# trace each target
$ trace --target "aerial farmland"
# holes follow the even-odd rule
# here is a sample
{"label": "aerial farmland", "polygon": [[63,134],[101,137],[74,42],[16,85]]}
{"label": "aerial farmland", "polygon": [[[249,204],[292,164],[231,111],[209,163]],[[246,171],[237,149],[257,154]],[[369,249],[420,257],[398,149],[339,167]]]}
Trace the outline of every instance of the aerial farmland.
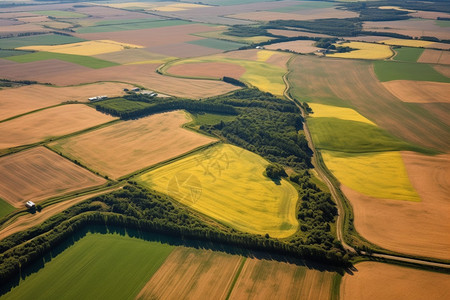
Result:
{"label": "aerial farmland", "polygon": [[450,5],[447,0],[312,1],[296,0],[186,0],[174,1],[140,0],[87,1],[69,0],[0,1],[0,299],[333,299],[446,299],[450,297]]}

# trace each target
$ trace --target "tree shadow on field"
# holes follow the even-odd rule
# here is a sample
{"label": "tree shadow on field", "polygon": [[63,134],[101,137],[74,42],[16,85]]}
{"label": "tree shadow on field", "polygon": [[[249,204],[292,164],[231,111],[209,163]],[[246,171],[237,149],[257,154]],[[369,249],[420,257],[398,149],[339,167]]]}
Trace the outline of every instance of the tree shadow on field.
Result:
{"label": "tree shadow on field", "polygon": [[309,260],[289,257],[281,255],[264,252],[245,249],[215,242],[209,242],[185,238],[163,234],[153,233],[118,226],[98,225],[86,225],[61,243],[54,247],[41,258],[37,260],[25,268],[7,283],[0,286],[0,297],[4,295],[19,285],[24,280],[28,277],[38,272],[45,267],[45,265],[83,238],[89,234],[114,234],[127,237],[140,239],[151,242],[156,242],[173,246],[180,246],[202,250],[207,250],[216,251],[224,253],[263,260],[283,262],[321,271],[336,272],[342,275],[347,271],[342,268],[336,267]]}

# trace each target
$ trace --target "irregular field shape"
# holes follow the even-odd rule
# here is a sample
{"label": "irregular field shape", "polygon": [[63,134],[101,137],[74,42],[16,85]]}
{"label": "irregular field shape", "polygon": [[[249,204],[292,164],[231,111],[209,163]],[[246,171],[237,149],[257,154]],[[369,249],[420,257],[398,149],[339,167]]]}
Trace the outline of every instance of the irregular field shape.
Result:
{"label": "irregular field shape", "polygon": [[398,39],[388,39],[386,40],[381,40],[380,43],[383,43],[389,45],[403,46],[416,47],[425,47],[430,45],[434,43],[434,42],[419,40]]}
{"label": "irregular field shape", "polygon": [[361,194],[345,186],[340,187],[352,204],[355,215],[355,226],[357,231],[370,241],[384,248],[402,253],[449,260],[448,251],[450,244],[448,234],[450,227],[448,216],[450,212],[450,155],[426,156],[410,152],[402,152],[402,158],[412,185],[423,200],[418,203],[385,199],[378,199]]}
{"label": "irregular field shape", "polygon": [[336,273],[311,269],[304,266],[300,266],[283,262],[247,258],[243,268],[231,294],[229,299],[316,299],[320,300],[330,299],[332,291],[332,281]]}
{"label": "irregular field shape", "polygon": [[[0,59],[0,77],[15,80],[36,80],[40,82],[48,82],[58,85],[76,85],[80,84],[104,81],[117,81],[140,85],[148,89],[161,93],[180,97],[197,98],[204,98],[224,94],[237,89],[238,87],[220,81],[202,80],[186,79],[163,76],[155,72],[159,64],[144,64],[115,66],[110,68],[96,69],[92,69],[73,64],[55,60],[50,63],[45,61],[28,63],[22,65],[3,63]],[[71,76],[66,76],[69,72]]]}
{"label": "irregular field shape", "polygon": [[43,35],[38,35],[22,37],[16,37],[1,39],[1,47],[5,49],[10,49],[39,44],[40,45],[53,45],[73,43],[85,41],[83,39],[71,36],[67,36],[54,34],[45,34]]}
{"label": "irregular field shape", "polygon": [[229,41],[225,41],[216,39],[199,39],[201,40],[197,40],[188,42],[189,43],[201,46],[217,49],[229,51],[230,50],[234,50],[244,46],[246,45]]}
{"label": "irregular field shape", "polygon": [[348,108],[334,106],[326,105],[315,103],[308,103],[313,112],[308,115],[311,117],[332,117],[344,120],[356,121],[365,123],[373,125],[377,125],[371,121],[352,109]]}
{"label": "irregular field shape", "polygon": [[295,213],[298,194],[294,187],[284,180],[278,185],[262,174],[269,163],[259,156],[246,150],[230,145],[218,145],[204,151],[192,155],[142,175],[137,179],[145,186],[168,194],[178,201],[195,209],[236,229],[246,232],[269,235],[278,238],[290,236],[296,232],[298,225]]}
{"label": "irregular field shape", "polygon": [[307,40],[305,41],[300,40],[298,41],[294,41],[272,44],[265,46],[265,48],[275,50],[279,49],[292,51],[300,53],[309,53],[314,52],[320,49],[312,45],[316,42]]}
{"label": "irregular field shape", "polygon": [[36,143],[47,139],[64,135],[75,132],[109,122],[116,119],[110,116],[98,112],[94,109],[82,104],[71,104],[69,105],[64,105],[40,111],[7,121],[0,124],[0,149],[3,149]]}
{"label": "irregular field shape", "polygon": [[10,292],[4,295],[2,299],[58,299],[62,297],[70,299],[80,298],[85,299],[133,299],[153,274],[163,263],[174,247],[168,245],[115,234],[88,234],[47,263],[44,268],[29,276]]}
{"label": "irregular field shape", "polygon": [[273,37],[263,36],[242,37],[229,35],[223,33],[227,30],[218,30],[216,31],[211,31],[203,32],[195,34],[197,36],[208,38],[216,39],[220,39],[232,41],[240,43],[245,43],[249,44],[254,43],[259,43],[268,41],[274,38]]}
{"label": "irregular field shape", "polygon": [[372,43],[354,42],[347,42],[349,43],[344,43],[336,45],[337,46],[349,47],[357,49],[350,52],[340,53],[327,54],[327,56],[332,57],[346,58],[363,59],[383,59],[391,57],[393,53],[389,46]]}
{"label": "irregular field shape", "polygon": [[357,270],[353,275],[347,274],[343,277],[340,290],[340,299],[357,300],[383,299],[387,300],[408,299],[412,300],[429,299],[446,299],[450,294],[449,290],[450,282],[450,275],[442,273],[404,267],[396,265],[376,262],[362,262],[355,266]]}
{"label": "irregular field shape", "polygon": [[[0,199],[0,218],[2,218],[15,210],[16,208],[11,205],[7,202],[2,199]],[[1,240],[1,236],[0,238]]]}
{"label": "irregular field shape", "polygon": [[59,18],[82,18],[87,17],[86,15],[74,12],[69,11],[57,10],[47,10],[43,11],[33,11],[31,12],[35,14],[49,16]]}
{"label": "irregular field shape", "polygon": [[180,127],[191,119],[182,111],[174,111],[166,113],[158,114],[136,120],[126,121],[81,135],[58,141],[49,145],[67,155],[74,158],[93,169],[109,176],[115,179],[133,172],[180,155],[201,146],[216,141],[212,138],[207,137]]}
{"label": "irregular field shape", "polygon": [[411,183],[406,169],[401,156],[399,152],[383,152],[375,154],[343,155],[339,153],[330,151],[321,151],[323,159],[327,167],[342,184],[351,188],[365,195],[381,198],[400,200],[413,201],[417,202],[421,200]]}
{"label": "irregular field shape", "polygon": [[236,78],[240,78],[246,71],[244,67],[236,64],[221,62],[206,62],[202,63],[193,63],[181,64],[170,67],[170,73],[174,75],[189,77],[198,77],[202,78],[207,77],[220,79],[225,76]]}
{"label": "irregular field shape", "polygon": [[225,299],[233,279],[239,267],[242,257],[237,255],[232,255],[220,252],[216,252],[209,250],[200,250],[182,247],[178,247],[168,256],[164,263],[152,277],[135,299],[200,299],[206,296],[211,299]]}
{"label": "irregular field shape", "polygon": [[421,104],[405,104],[393,95],[379,82],[374,73],[371,63],[361,60],[327,59],[305,56],[298,56],[290,61],[288,78],[291,87],[290,92],[293,96],[302,101],[315,102],[330,105],[351,107],[395,136],[420,146],[447,151],[450,147],[450,132],[444,124],[428,113]]}
{"label": "irregular field shape", "polygon": [[417,62],[418,60],[421,56],[424,51],[424,49],[408,47],[401,47],[403,48],[395,49],[396,54],[393,59],[399,61],[413,62]]}
{"label": "irregular field shape", "polygon": [[38,147],[18,153],[6,156],[0,157],[0,197],[4,199],[14,206],[22,208],[27,200],[38,201],[43,200],[50,197],[64,194],[73,191],[103,184],[107,181],[95,175],[53,152],[43,147]]}
{"label": "irregular field shape", "polygon": [[120,96],[124,94],[123,88],[132,88],[133,86],[127,84],[104,82],[79,86],[69,87],[55,87],[43,85],[33,85],[23,86],[16,88],[4,89],[0,90],[0,120],[8,118],[42,108],[59,104],[66,101],[80,101],[87,102],[89,97],[104,95],[108,95],[109,97]]}
{"label": "irregular field shape", "polygon": [[110,40],[97,40],[93,41],[88,41],[70,44],[61,45],[43,46],[36,45],[32,46],[28,46],[16,48],[22,50],[34,50],[38,51],[59,53],[66,54],[78,55],[91,56],[106,53],[121,51],[125,49],[132,48],[142,48],[142,46],[117,42]]}
{"label": "irregular field shape", "polygon": [[407,80],[426,81],[445,82],[450,83],[450,78],[439,73],[434,70],[432,66],[426,64],[405,62],[381,61],[375,61],[374,64],[374,70],[379,80],[383,82],[393,80]]}
{"label": "irregular field shape", "polygon": [[387,90],[388,90],[394,95],[401,100],[405,102],[420,103],[432,103],[437,102],[450,103],[450,83],[434,82],[420,81],[398,80],[391,81],[385,82],[383,84]]}
{"label": "irregular field shape", "polygon": [[430,49],[426,49],[423,53],[418,60],[418,62],[425,63],[442,64],[446,64],[446,65],[450,64],[450,52],[448,51],[442,51]]}

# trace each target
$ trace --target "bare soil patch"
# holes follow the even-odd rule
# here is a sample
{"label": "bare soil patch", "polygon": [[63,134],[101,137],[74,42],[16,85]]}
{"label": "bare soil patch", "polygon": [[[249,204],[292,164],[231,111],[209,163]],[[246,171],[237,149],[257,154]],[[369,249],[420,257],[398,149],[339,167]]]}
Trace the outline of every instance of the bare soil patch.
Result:
{"label": "bare soil patch", "polygon": [[152,277],[138,295],[136,299],[200,299],[204,298],[215,299],[225,299],[234,276],[238,269],[242,257],[237,255],[232,255],[220,252],[216,252],[209,250],[200,250],[182,247],[178,247],[169,255],[164,263]]}
{"label": "bare soil patch", "polygon": [[5,149],[34,143],[54,137],[60,136],[75,132],[108,122],[117,119],[107,115],[103,114],[88,106],[81,104],[70,104],[51,108],[17,118],[6,122],[0,123],[0,149]]}
{"label": "bare soil patch", "polygon": [[415,18],[419,18],[436,20],[438,17],[443,18],[450,18],[450,14],[448,13],[442,12],[424,11],[417,11],[413,13],[408,14]]}
{"label": "bare soil patch", "polygon": [[177,43],[175,44],[171,44],[152,47],[149,47],[149,50],[153,52],[158,53],[165,55],[183,58],[192,57],[202,56],[220,53],[224,51],[223,50],[206,47],[188,43]]}
{"label": "bare soil patch", "polygon": [[47,198],[64,194],[69,192],[99,185],[106,183],[106,180],[95,175],[53,152],[43,147],[40,147],[25,151],[16,154],[0,157],[0,197],[16,207],[24,207],[25,201],[32,200],[38,202]]}
{"label": "bare soil patch", "polygon": [[1,120],[41,108],[59,104],[66,101],[78,101],[87,102],[89,97],[104,95],[111,97],[124,95],[123,89],[126,88],[130,89],[132,86],[127,84],[104,82],[79,86],[65,87],[54,87],[42,85],[32,85],[0,90],[0,120]]}
{"label": "bare soil patch", "polygon": [[38,25],[32,23],[28,23],[26,24],[3,26],[0,27],[0,36],[6,36],[10,34],[14,34],[33,32],[49,32],[49,30],[45,29]]}
{"label": "bare soil patch", "polygon": [[58,141],[50,146],[81,162],[89,167],[113,178],[118,178],[144,168],[175,157],[206,144],[211,143],[214,139],[180,127],[191,119],[182,111],[175,111],[166,113],[158,114],[137,120],[126,121],[81,135]]}
{"label": "bare soil patch", "polygon": [[55,60],[37,62],[20,64],[7,64],[0,69],[0,78],[19,80],[27,79],[42,82],[48,82],[60,86],[75,85],[94,82],[115,81],[124,82],[141,85],[148,89],[161,93],[180,97],[201,98],[223,94],[238,89],[235,86],[219,81],[186,79],[164,76],[154,72],[160,64],[125,65],[99,69],[92,69],[69,63],[63,62]]}
{"label": "bare soil patch", "polygon": [[299,53],[309,53],[314,52],[320,49],[314,46],[315,41],[301,40],[297,41],[294,41],[278,43],[265,46],[265,48],[275,50],[279,49],[293,51]]}
{"label": "bare soil patch", "polygon": [[316,270],[283,262],[254,259],[247,258],[245,264],[230,296],[230,299],[318,299],[330,299],[331,293],[331,286],[334,273]]}
{"label": "bare soil patch", "polygon": [[438,65],[434,66],[434,69],[441,73],[442,74],[448,77],[450,77],[450,66],[449,66]]}
{"label": "bare soil patch", "polygon": [[70,207],[83,201],[96,196],[107,193],[111,192],[114,190],[119,189],[117,188],[107,190],[77,197],[64,201],[55,204],[50,206],[46,207],[42,210],[33,214],[27,214],[19,217],[12,222],[3,227],[0,231],[0,240],[1,240],[17,232],[23,231],[40,224],[55,215],[60,213]]}
{"label": "bare soil patch", "polygon": [[402,152],[402,157],[411,182],[423,202],[412,202],[384,199],[378,199],[363,195],[345,186],[340,187],[352,204],[355,214],[355,226],[358,232],[370,241],[384,248],[402,253],[444,259],[449,259],[448,251],[450,244],[448,215],[450,215],[450,155],[426,156],[410,152]]}
{"label": "bare soil patch", "polygon": [[373,300],[378,299],[391,300],[406,299],[410,300],[433,299],[447,299],[450,295],[450,275],[446,274],[415,269],[388,264],[375,262],[363,262],[356,265],[357,271],[352,275],[346,274],[343,278],[340,290],[340,298],[351,300]]}
{"label": "bare soil patch", "polygon": [[367,22],[363,22],[363,29],[369,31],[388,32],[392,32],[407,35],[414,37],[428,36],[432,36],[436,37],[440,39],[450,39],[450,33],[448,29],[449,28],[441,27],[435,24],[435,20],[419,19],[407,19],[409,20],[391,21]]}
{"label": "bare soil patch", "polygon": [[395,96],[401,100],[405,102],[422,103],[432,103],[437,102],[450,103],[450,84],[448,83],[431,82],[421,81],[395,80],[393,81],[383,82],[384,87],[388,90]]}
{"label": "bare soil patch", "polygon": [[279,67],[285,69],[287,68],[287,64],[290,58],[291,58],[291,54],[283,53],[276,53],[272,55],[265,61],[265,62]]}
{"label": "bare soil patch", "polygon": [[173,66],[168,69],[168,72],[175,75],[191,77],[200,77],[221,78],[225,76],[236,78],[240,78],[245,72],[245,68],[236,64],[217,62],[207,62],[203,63],[182,64]]}
{"label": "bare soil patch", "polygon": [[422,54],[418,60],[418,62],[424,63],[443,64],[450,64],[450,52],[448,51],[442,51],[430,49],[426,49]]}

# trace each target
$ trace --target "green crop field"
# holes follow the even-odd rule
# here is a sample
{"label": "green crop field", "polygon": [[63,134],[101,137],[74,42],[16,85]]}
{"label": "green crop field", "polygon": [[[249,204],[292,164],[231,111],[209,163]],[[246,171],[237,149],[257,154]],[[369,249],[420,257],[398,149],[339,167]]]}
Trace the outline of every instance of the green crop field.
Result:
{"label": "green crop field", "polygon": [[219,30],[217,31],[210,31],[193,34],[193,35],[208,38],[226,40],[233,41],[239,43],[244,43],[248,44],[265,42],[275,38],[271,37],[265,36],[258,36],[244,37],[228,35],[224,33],[227,30]]}
{"label": "green crop field", "polygon": [[30,53],[33,53],[30,51],[12,50],[6,50],[0,49],[0,58],[8,57],[13,56],[22,55]]}
{"label": "green crop field", "polygon": [[309,118],[308,122],[315,145],[321,149],[353,153],[388,151],[400,150],[421,151],[426,151],[409,144],[398,139],[376,126],[360,122],[348,120],[343,120],[335,118]]}
{"label": "green crop field", "polygon": [[57,10],[44,10],[42,11],[33,11],[34,14],[48,16],[58,18],[82,18],[87,17],[87,15],[79,13],[69,11]]}
{"label": "green crop field", "polygon": [[377,76],[379,80],[383,82],[387,81],[396,80],[407,80],[426,81],[445,82],[450,83],[450,78],[445,76],[437,71],[431,66],[427,64],[404,62],[380,61],[376,61],[374,64],[374,69]]}
{"label": "green crop field", "polygon": [[58,45],[62,44],[75,43],[85,41],[84,39],[79,38],[71,36],[67,36],[58,34],[43,34],[41,35],[35,35],[23,37],[4,38],[0,40],[0,48],[5,49],[12,49],[25,46],[42,45]]}
{"label": "green crop field", "polygon": [[190,115],[193,117],[193,123],[200,126],[203,125],[215,125],[220,123],[221,121],[226,122],[230,122],[234,120],[238,116],[229,115],[225,115],[206,113],[194,113]]}
{"label": "green crop field", "polygon": [[86,27],[79,28],[76,33],[88,33],[109,32],[122,31],[143,29],[158,28],[172,26],[184,25],[189,24],[195,24],[187,21],[179,20],[157,20],[152,19],[152,20],[145,22],[134,22],[118,24],[106,25],[102,25]]}
{"label": "green crop field", "polygon": [[437,20],[435,21],[436,25],[437,25],[441,27],[450,27],[450,21],[448,20]]}
{"label": "green crop field", "polygon": [[36,52],[33,53],[22,55],[7,57],[5,59],[20,63],[32,62],[53,59],[57,59],[63,61],[74,63],[79,65],[95,69],[103,68],[120,65],[119,64],[95,58],[94,57],[77,55],[67,54],[48,52]]}
{"label": "green crop field", "polygon": [[200,212],[241,231],[259,234],[267,234],[271,236],[280,238],[290,236],[297,231],[298,224],[295,213],[298,196],[296,189],[284,179],[277,183],[263,175],[268,162],[256,154],[235,146],[220,144],[151,171],[142,175],[137,178],[138,182],[147,187],[169,195],[178,201]]}
{"label": "green crop field", "polygon": [[134,299],[145,284],[163,263],[174,247],[156,242],[151,242],[136,238],[114,234],[88,234],[47,263],[44,268],[26,278],[8,293],[0,298],[3,299]]}
{"label": "green crop field", "polygon": [[126,112],[133,111],[151,106],[151,104],[143,102],[133,101],[122,98],[112,98],[114,99],[109,99],[104,101],[98,102],[94,104],[96,107],[99,106],[116,110],[119,112]]}
{"label": "green crop field", "polygon": [[417,61],[422,54],[424,50],[425,49],[418,48],[406,47],[402,47],[394,50],[398,54],[393,58],[397,61],[410,62],[417,62]]}
{"label": "green crop field", "polygon": [[411,201],[421,201],[420,197],[414,189],[410,181],[400,153],[398,152],[391,152],[356,154],[349,154],[338,152],[326,151],[322,151],[322,157],[327,167],[340,182],[354,190],[366,195],[382,199],[391,199]]}
{"label": "green crop field", "polygon": [[16,209],[7,202],[0,198],[0,218],[1,218],[12,212]]}
{"label": "green crop field", "polygon": [[201,40],[197,40],[188,42],[188,43],[205,47],[223,50],[234,50],[247,45],[239,43],[229,41],[225,41],[216,39],[203,39]]}

